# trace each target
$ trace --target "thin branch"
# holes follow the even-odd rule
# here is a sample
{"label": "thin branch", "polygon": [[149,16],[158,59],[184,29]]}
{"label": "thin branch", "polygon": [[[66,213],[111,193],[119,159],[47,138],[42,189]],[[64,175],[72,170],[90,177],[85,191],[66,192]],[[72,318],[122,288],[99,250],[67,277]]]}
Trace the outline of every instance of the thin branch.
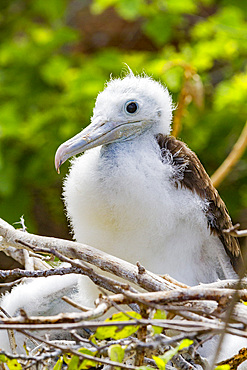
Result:
{"label": "thin branch", "polygon": [[[142,293],[137,294],[129,291],[124,292],[125,296],[130,299],[137,302],[141,301],[141,303],[150,303],[167,304],[171,302],[178,302],[194,300],[211,300],[220,302],[222,300],[231,300],[235,290],[229,289],[211,289],[213,288],[205,289],[198,289],[198,287],[193,288],[185,289],[177,289],[172,291],[166,292],[162,291],[158,292]],[[239,299],[247,300],[247,290],[238,291]]]}
{"label": "thin branch", "polygon": [[183,61],[174,61],[165,64],[164,71],[168,70],[176,66],[183,68],[183,81],[178,100],[177,107],[174,115],[172,135],[177,137],[182,127],[182,119],[186,111],[187,106],[193,100],[194,102],[200,109],[203,108],[204,102],[204,89],[200,77],[196,72],[195,68],[190,64]]}
{"label": "thin branch", "polygon": [[[20,278],[20,279],[12,281],[13,282],[4,283],[0,283],[0,287],[11,287],[20,283],[23,279],[24,278]],[[2,271],[1,269],[0,271]]]}
{"label": "thin branch", "polygon": [[244,278],[244,276],[245,270],[241,271],[241,275],[236,284],[236,289],[233,291],[234,293],[231,300],[229,306],[228,304],[227,310],[225,314],[225,326],[224,330],[221,334],[216,348],[215,354],[212,361],[211,366],[211,370],[213,370],[214,366],[215,365],[218,358],[218,354],[220,353],[225,335],[227,331],[227,328],[229,325],[230,320],[234,311],[235,306],[237,303],[239,299],[240,288],[241,286],[241,282]]}
{"label": "thin branch", "polygon": [[82,311],[87,312],[92,310],[92,308],[87,307],[80,305],[72,300],[68,297],[67,296],[63,296],[62,299],[63,300],[67,303],[75,308],[76,308]]}
{"label": "thin branch", "polygon": [[231,235],[237,237],[246,237],[247,235],[247,230],[238,230],[240,226],[240,224],[237,224],[228,229],[224,229],[223,232]]}
{"label": "thin branch", "polygon": [[[215,282],[211,283],[203,284],[204,283],[192,288],[213,288],[220,289],[224,288],[229,289],[236,289],[238,285],[239,280],[235,279],[228,279],[226,280],[219,280]],[[247,289],[247,277],[241,279],[240,285],[240,289]]]}
{"label": "thin branch", "polygon": [[[20,316],[7,319],[5,318],[0,320],[0,330],[4,329],[27,330],[73,330],[81,328],[92,328],[115,326],[120,329],[127,326],[142,325],[146,325],[158,326],[165,329],[179,331],[190,334],[196,332],[198,334],[208,333],[216,335],[220,334],[224,329],[224,323],[219,321],[211,320],[211,322],[201,322],[195,321],[173,320],[161,319],[163,320],[139,319],[124,321],[87,321],[71,322],[59,323],[61,322],[51,323],[54,317],[45,317],[39,316],[37,317],[33,316],[24,318]],[[227,333],[247,338],[247,333],[245,330],[243,325],[239,324],[230,324],[227,328]],[[63,314],[59,315],[63,317]]]}
{"label": "thin branch", "polygon": [[130,289],[132,291],[137,293],[137,290],[133,288],[128,284],[121,282],[98,273],[91,267],[82,261],[72,259],[64,256],[64,255],[53,249],[49,250],[50,249],[38,248],[34,247],[29,243],[24,242],[20,241],[24,245],[30,248],[34,248],[34,250],[45,253],[49,253],[58,258],[60,261],[69,263],[79,271],[83,275],[87,275],[94,283],[100,287],[108,290],[115,293],[119,293],[122,289],[126,290]]}
{"label": "thin branch", "polygon": [[27,270],[23,270],[18,268],[11,270],[0,270],[0,278],[5,279],[9,277],[25,277],[32,278],[45,277],[57,275],[76,274],[80,274],[82,273],[81,269],[79,269],[75,267],[63,267],[59,268],[47,270],[40,271],[40,270],[31,271]]}
{"label": "thin branch", "polygon": [[[24,256],[23,249],[16,249],[16,247],[9,246],[5,244],[4,245],[4,241],[1,241],[1,236],[0,238],[0,250],[4,250],[4,253],[18,262],[23,266],[25,265],[25,261]],[[51,266],[47,263],[44,261],[43,261],[38,257],[33,257],[34,267],[34,269],[39,270],[46,270],[51,268]]]}
{"label": "thin branch", "polygon": [[197,368],[184,359],[180,354],[177,354],[173,356],[172,361],[173,365],[175,365],[175,368],[179,369],[188,370],[196,370]]}
{"label": "thin branch", "polygon": [[214,173],[211,177],[212,182],[215,187],[218,187],[220,184],[232,169],[232,168],[239,160],[243,154],[246,148],[247,144],[247,121],[240,135],[231,152],[220,166]]}
{"label": "thin branch", "polygon": [[59,350],[55,350],[52,352],[46,352],[40,355],[31,356],[33,355],[16,354],[10,353],[2,350],[0,351],[0,355],[5,355],[7,358],[12,359],[19,359],[24,361],[28,361],[33,360],[36,362],[42,361],[50,358],[59,356],[62,352],[59,348]]}
{"label": "thin branch", "polygon": [[[135,365],[138,366],[142,366],[144,362],[145,354],[145,349],[143,348],[141,349],[137,349],[135,359]],[[138,329],[137,334],[137,336],[138,340],[145,343],[146,342],[147,332],[147,326],[142,326]],[[148,320],[149,314],[147,310],[147,307],[143,305],[140,305],[141,310],[140,311],[141,317]]]}
{"label": "thin branch", "polygon": [[247,360],[247,348],[242,348],[237,355],[234,356],[218,363],[217,362],[217,366],[228,364],[230,365],[230,369],[237,369],[239,365]]}

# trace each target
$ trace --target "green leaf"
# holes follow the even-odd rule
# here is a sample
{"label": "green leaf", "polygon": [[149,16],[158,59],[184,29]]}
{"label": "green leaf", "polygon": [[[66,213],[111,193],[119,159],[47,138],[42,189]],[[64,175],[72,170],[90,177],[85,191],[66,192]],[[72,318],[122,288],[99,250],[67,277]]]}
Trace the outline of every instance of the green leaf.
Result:
{"label": "green leaf", "polygon": [[[83,359],[82,363],[81,363],[79,368],[80,370],[84,369],[88,369],[92,367],[94,367],[99,363],[93,360],[87,359]],[[83,354],[89,355],[91,356],[95,356],[95,352],[93,352],[85,348],[80,348],[78,351]],[[100,358],[99,361],[100,363]]]}
{"label": "green leaf", "polygon": [[182,350],[183,348],[188,347],[193,344],[193,340],[187,339],[183,339],[185,340],[182,340],[179,346],[178,350]]}
{"label": "green leaf", "polygon": [[231,368],[229,364],[223,364],[225,365],[220,365],[214,368],[214,370],[230,370],[230,368]]}
{"label": "green leaf", "polygon": [[80,360],[78,356],[74,355],[69,362],[69,364],[67,370],[78,370],[79,368],[79,364]]}
{"label": "green leaf", "polygon": [[[96,339],[103,339],[112,338],[117,340],[120,339],[125,338],[131,335],[137,331],[139,327],[138,325],[129,325],[131,326],[127,326],[119,328],[118,326],[101,327],[97,328],[95,335]],[[133,312],[125,312],[129,315],[128,316],[122,312],[112,315],[112,317],[105,320],[105,322],[109,322],[130,321],[131,319],[132,318],[141,319],[141,315],[139,313]]]}
{"label": "green leaf", "polygon": [[[153,319],[166,319],[167,316],[165,311],[158,309],[154,314]],[[161,327],[156,326],[152,326],[152,327],[154,334],[161,334],[163,330],[163,328]]]}
{"label": "green leaf", "polygon": [[8,359],[5,355],[1,354],[0,357],[0,362],[7,362],[8,360]]}
{"label": "green leaf", "polygon": [[[124,359],[125,349],[123,349],[121,345],[115,344],[116,345],[111,345],[108,350],[108,353],[111,360],[117,362],[122,363],[123,359]],[[120,370],[120,367],[116,367],[116,370]]]}
{"label": "green leaf", "polygon": [[158,367],[159,370],[165,370],[166,363],[169,362],[164,360],[160,357],[154,356],[152,356],[155,362]]}
{"label": "green leaf", "polygon": [[63,356],[61,356],[56,363],[53,369],[54,370],[61,370],[63,363]]}
{"label": "green leaf", "polygon": [[175,355],[181,350],[186,347],[190,346],[193,342],[193,341],[188,339],[184,339],[179,345],[174,348],[171,349],[166,352],[165,353],[164,355],[157,357],[158,356],[153,356],[153,358],[157,365],[159,369],[160,370],[165,370],[165,367],[166,365],[173,357]]}
{"label": "green leaf", "polygon": [[69,354],[64,354],[63,357],[63,361],[68,365],[70,363],[72,356]]}
{"label": "green leaf", "polygon": [[[67,369],[70,370],[75,370],[90,369],[91,367],[95,367],[98,363],[99,362],[89,359],[82,359],[81,361],[80,356],[67,354],[63,356],[63,358],[64,362],[68,365]],[[82,354],[83,354],[95,357],[95,352],[93,352],[89,350],[86,348],[81,348],[77,351],[79,352]],[[100,358],[99,361],[100,363]]]}
{"label": "green leaf", "polygon": [[89,339],[91,343],[95,344],[97,347],[97,342],[95,336],[96,335],[91,335]]}
{"label": "green leaf", "polygon": [[7,365],[9,369],[10,370],[21,370],[22,368],[21,364],[16,360],[18,359],[12,359],[7,361]]}

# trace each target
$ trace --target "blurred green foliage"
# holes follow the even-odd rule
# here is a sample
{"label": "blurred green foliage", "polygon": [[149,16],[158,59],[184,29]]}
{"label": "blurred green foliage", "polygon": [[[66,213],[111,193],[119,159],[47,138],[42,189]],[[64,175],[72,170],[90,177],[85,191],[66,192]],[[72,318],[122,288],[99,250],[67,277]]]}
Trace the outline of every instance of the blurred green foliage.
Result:
{"label": "blurred green foliage", "polygon": [[[60,197],[61,187],[61,177],[56,174],[53,163],[56,147],[88,124],[96,96],[110,75],[120,76],[126,62],[134,72],[145,72],[167,84],[176,103],[183,84],[183,63],[196,70],[202,84],[200,88],[205,97],[205,105],[199,104],[195,99],[188,105],[183,118],[182,132],[178,135],[198,154],[210,175],[214,172],[231,150],[244,125],[247,115],[247,2],[239,0],[156,0],[152,1],[138,0],[95,0],[91,3],[80,0],[2,0],[0,4],[0,203],[1,217],[12,223],[18,221],[23,213],[30,231],[50,235],[67,236],[66,222]],[[124,19],[126,29],[134,23],[140,35],[148,41],[152,48],[145,48],[145,42],[138,50],[131,47],[135,34],[131,34],[129,50],[111,46],[110,41],[86,53],[83,48],[88,30],[81,31],[80,12],[89,7],[93,27],[90,31],[95,39],[100,38],[104,32],[104,27],[95,27],[94,19],[100,21],[100,17],[112,7],[116,11],[108,16]],[[220,187],[220,193],[226,202],[234,221],[246,222],[247,194],[246,172],[247,168],[247,155],[245,155]],[[66,164],[62,169],[62,175],[66,174]],[[123,36],[119,31],[119,46]]]}

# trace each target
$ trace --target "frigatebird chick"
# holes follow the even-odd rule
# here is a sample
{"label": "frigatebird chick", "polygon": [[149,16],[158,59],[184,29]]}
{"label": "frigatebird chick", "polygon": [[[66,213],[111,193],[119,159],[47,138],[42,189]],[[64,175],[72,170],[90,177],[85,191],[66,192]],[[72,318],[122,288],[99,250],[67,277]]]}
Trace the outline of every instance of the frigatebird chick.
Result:
{"label": "frigatebird chick", "polygon": [[[168,274],[181,282],[191,285],[213,282],[219,279],[237,278],[237,273],[243,270],[243,262],[238,240],[222,230],[232,227],[232,223],[225,205],[195,153],[183,143],[170,135],[173,106],[171,97],[168,92],[161,84],[146,76],[135,76],[131,71],[124,79],[111,79],[102,93],[98,95],[90,125],[58,148],[55,159],[55,165],[58,172],[61,165],[69,158],[80,153],[86,153],[72,160],[70,171],[64,183],[64,199],[69,220],[76,240],[103,250],[108,253],[134,263],[138,261],[150,271],[160,274]],[[224,359],[236,354],[241,347],[246,346],[246,339],[226,335],[219,359]],[[213,340],[202,347],[201,354],[212,360],[216,347],[217,340]],[[85,298],[95,294],[92,286],[85,282],[84,286]],[[240,369],[247,369],[247,364],[243,363]]]}
{"label": "frigatebird chick", "polygon": [[133,263],[138,261],[148,269],[158,274],[168,274],[180,281],[192,285],[211,282],[221,279],[237,277],[236,271],[243,265],[238,240],[222,231],[232,226],[227,209],[198,158],[185,144],[170,135],[173,106],[171,96],[163,86],[149,77],[135,76],[131,71],[124,79],[111,79],[102,93],[98,94],[90,125],[77,135],[60,146],[57,151],[55,161],[57,171],[68,158],[80,153],[86,153],[73,160],[70,172],[64,183],[64,199],[75,239]]}

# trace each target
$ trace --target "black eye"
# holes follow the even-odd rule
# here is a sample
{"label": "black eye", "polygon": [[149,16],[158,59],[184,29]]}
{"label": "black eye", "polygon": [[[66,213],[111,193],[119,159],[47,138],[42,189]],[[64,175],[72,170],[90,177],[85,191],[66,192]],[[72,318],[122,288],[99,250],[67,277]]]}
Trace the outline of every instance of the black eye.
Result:
{"label": "black eye", "polygon": [[135,113],[136,112],[138,108],[138,104],[135,102],[131,102],[127,104],[126,107],[126,111],[131,114]]}

